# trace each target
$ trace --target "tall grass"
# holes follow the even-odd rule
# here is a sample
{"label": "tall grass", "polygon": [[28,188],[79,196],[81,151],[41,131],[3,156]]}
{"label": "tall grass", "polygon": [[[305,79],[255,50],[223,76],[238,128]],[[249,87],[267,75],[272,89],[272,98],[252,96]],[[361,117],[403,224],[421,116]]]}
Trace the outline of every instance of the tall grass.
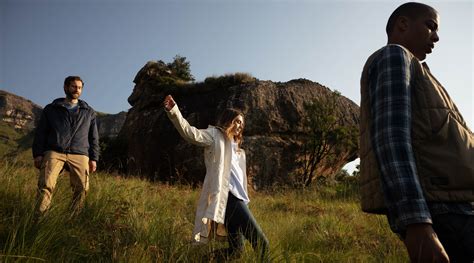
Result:
{"label": "tall grass", "polygon": [[[213,242],[203,246],[193,245],[190,240],[194,219],[195,205],[200,191],[186,186],[171,186],[152,183],[137,179],[124,179],[113,174],[97,173],[91,176],[91,186],[84,209],[77,217],[71,217],[68,208],[72,194],[67,176],[60,176],[53,198],[52,206],[48,214],[35,224],[33,215],[37,177],[37,171],[30,167],[8,163],[1,163],[0,171],[0,262],[171,262],[202,262],[217,261],[219,255],[211,252],[227,247],[226,243]],[[352,186],[339,185],[314,189],[298,190],[282,189],[278,191],[251,193],[250,209],[262,227],[270,242],[270,256],[273,262],[404,262],[408,260],[401,242],[391,233],[384,217],[363,214],[358,208],[358,198]],[[235,262],[257,262],[257,256],[247,243],[243,257]]]}

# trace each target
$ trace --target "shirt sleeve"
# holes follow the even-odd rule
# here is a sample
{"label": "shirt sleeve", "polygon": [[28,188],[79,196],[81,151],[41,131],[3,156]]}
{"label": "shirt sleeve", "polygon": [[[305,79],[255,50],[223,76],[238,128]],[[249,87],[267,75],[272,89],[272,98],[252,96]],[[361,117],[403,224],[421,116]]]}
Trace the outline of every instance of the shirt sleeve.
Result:
{"label": "shirt sleeve", "polygon": [[208,130],[204,129],[198,129],[195,127],[190,125],[187,121],[181,114],[177,105],[176,105],[169,111],[164,110],[173,124],[181,136],[187,141],[196,145],[201,146],[209,146],[214,143],[214,139],[212,135]]}
{"label": "shirt sleeve", "polygon": [[370,127],[372,136],[371,141],[381,173],[381,179],[385,200],[388,210],[388,217],[390,225],[393,231],[399,233],[404,233],[407,225],[417,223],[432,223],[430,213],[418,178],[415,160],[411,142],[411,94],[410,90],[411,70],[411,60],[407,53],[401,46],[389,45],[381,53],[379,59],[375,60],[370,75],[369,92],[371,107],[372,122]]}
{"label": "shirt sleeve", "polygon": [[46,151],[46,147],[47,137],[48,137],[50,128],[46,113],[49,107],[45,107],[42,112],[41,115],[40,119],[36,128],[33,142],[32,147],[33,157],[35,158],[39,156],[43,156],[44,152]]}
{"label": "shirt sleeve", "polygon": [[94,111],[91,117],[91,122],[88,136],[89,142],[89,155],[90,159],[95,161],[98,162],[100,153],[99,138],[98,130],[97,125],[97,117],[95,112]]}

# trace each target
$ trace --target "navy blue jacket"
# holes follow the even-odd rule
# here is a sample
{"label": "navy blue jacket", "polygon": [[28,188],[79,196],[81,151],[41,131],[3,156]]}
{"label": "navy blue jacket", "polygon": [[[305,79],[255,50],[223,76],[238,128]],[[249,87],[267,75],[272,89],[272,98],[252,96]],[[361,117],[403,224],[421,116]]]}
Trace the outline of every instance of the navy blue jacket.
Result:
{"label": "navy blue jacket", "polygon": [[33,153],[33,157],[42,156],[45,152],[50,150],[62,153],[80,154],[89,156],[90,160],[98,161],[99,157],[99,140],[98,131],[96,123],[96,113],[86,102],[79,100],[78,105],[79,109],[76,113],[72,113],[64,106],[64,98],[60,98],[55,100],[44,108],[38,125],[35,132],[35,136],[32,149]]}

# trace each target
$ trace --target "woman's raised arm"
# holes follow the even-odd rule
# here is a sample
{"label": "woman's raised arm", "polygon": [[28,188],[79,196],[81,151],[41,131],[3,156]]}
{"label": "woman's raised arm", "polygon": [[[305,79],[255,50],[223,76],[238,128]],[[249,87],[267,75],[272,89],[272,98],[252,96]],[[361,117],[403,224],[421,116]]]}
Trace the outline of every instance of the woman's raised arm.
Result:
{"label": "woman's raised arm", "polygon": [[201,146],[208,146],[212,144],[214,140],[210,130],[204,129],[198,129],[192,126],[184,119],[175,102],[171,95],[167,95],[163,102],[166,112],[169,118],[182,137],[187,141],[194,144]]}

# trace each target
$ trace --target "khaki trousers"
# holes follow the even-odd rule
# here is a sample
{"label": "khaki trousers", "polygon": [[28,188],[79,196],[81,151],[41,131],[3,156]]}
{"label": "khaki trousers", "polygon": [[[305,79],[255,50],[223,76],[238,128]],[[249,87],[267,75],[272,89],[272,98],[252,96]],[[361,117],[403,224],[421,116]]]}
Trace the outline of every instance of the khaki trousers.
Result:
{"label": "khaki trousers", "polygon": [[36,212],[40,215],[47,211],[50,206],[53,192],[57,183],[57,179],[65,164],[69,168],[70,178],[70,182],[73,192],[73,197],[71,205],[73,212],[77,212],[82,208],[86,194],[89,188],[89,160],[88,156],[76,154],[70,154],[60,153],[53,151],[47,151],[43,158],[38,183],[38,191]]}

